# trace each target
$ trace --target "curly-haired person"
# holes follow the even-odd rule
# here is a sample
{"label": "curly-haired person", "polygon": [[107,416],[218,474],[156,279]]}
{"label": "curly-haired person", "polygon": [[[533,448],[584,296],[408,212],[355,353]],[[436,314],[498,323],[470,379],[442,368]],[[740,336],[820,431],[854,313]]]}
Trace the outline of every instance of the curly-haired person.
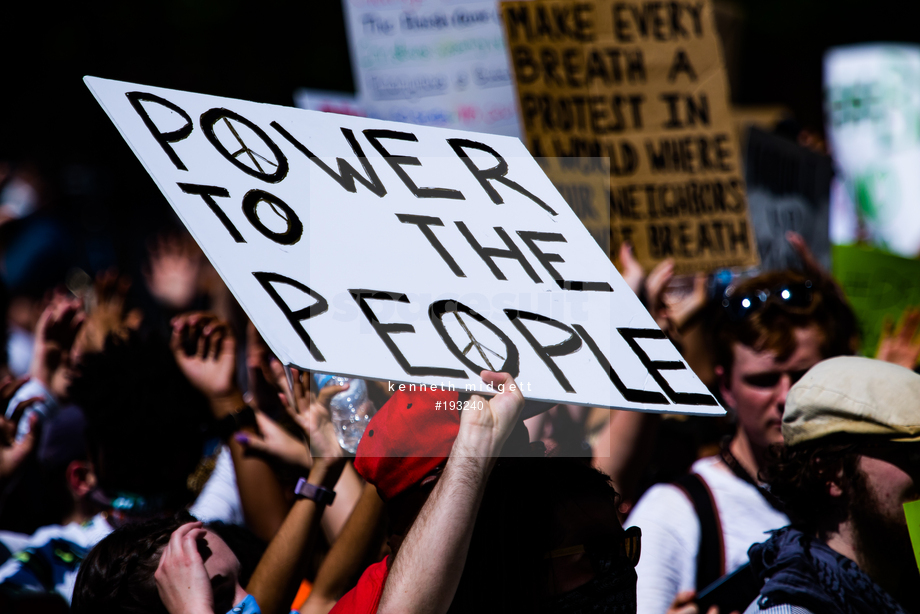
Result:
{"label": "curly-haired person", "polygon": [[909,369],[881,361],[857,357],[839,357],[822,362],[810,370],[789,392],[782,427],[785,446],[765,475],[773,493],[784,502],[793,525],[774,532],[768,541],[752,546],[749,552],[752,569],[764,584],[760,593],[744,614],[895,613],[918,611],[920,581],[902,504],[920,499],[920,376]]}

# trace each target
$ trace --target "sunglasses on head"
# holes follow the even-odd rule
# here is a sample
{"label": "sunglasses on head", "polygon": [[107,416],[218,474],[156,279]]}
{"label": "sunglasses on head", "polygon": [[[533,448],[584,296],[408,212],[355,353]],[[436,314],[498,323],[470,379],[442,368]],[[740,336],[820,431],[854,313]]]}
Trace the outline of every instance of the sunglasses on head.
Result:
{"label": "sunglasses on head", "polygon": [[727,292],[722,301],[722,305],[731,320],[736,321],[743,319],[764,308],[768,303],[772,302],[795,309],[805,309],[811,306],[813,299],[813,283],[809,280],[801,283],[782,284],[771,289],[760,289],[741,294]]}
{"label": "sunglasses on head", "polygon": [[588,543],[552,550],[544,555],[545,560],[585,553],[591,563],[595,573],[601,573],[608,570],[617,563],[635,567],[639,560],[641,552],[641,531],[639,527],[634,526],[625,530],[622,534],[615,536],[606,536],[593,539]]}

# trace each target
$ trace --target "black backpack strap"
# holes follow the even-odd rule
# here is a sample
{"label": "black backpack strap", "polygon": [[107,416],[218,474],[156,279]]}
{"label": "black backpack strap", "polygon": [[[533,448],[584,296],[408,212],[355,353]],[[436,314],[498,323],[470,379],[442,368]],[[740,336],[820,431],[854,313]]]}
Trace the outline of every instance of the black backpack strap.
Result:
{"label": "black backpack strap", "polygon": [[673,483],[685,493],[692,503],[700,522],[700,541],[697,559],[696,589],[697,593],[725,574],[725,554],[723,534],[719,515],[711,491],[703,478],[696,474],[691,473],[681,477]]}

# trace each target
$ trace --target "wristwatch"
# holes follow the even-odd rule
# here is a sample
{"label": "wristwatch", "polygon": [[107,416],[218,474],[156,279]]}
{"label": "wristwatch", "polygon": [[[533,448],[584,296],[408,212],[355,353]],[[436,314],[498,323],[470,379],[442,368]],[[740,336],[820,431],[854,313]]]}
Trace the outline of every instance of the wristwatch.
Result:
{"label": "wristwatch", "polygon": [[323,487],[308,483],[306,478],[301,477],[297,483],[294,491],[297,496],[313,500],[319,505],[331,505],[335,499],[336,493]]}

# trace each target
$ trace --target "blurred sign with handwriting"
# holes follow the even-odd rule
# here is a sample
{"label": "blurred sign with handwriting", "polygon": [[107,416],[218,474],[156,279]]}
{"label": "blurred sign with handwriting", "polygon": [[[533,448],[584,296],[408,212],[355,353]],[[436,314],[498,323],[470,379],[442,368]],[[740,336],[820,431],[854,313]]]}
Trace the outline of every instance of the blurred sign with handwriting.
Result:
{"label": "blurred sign with handwriting", "polygon": [[826,131],[834,159],[855,210],[862,237],[877,246],[905,257],[920,256],[920,164],[920,45],[871,44],[831,48],[824,57],[824,76]]}
{"label": "blurred sign with handwriting", "polygon": [[370,117],[402,122],[515,136],[519,134],[512,80],[496,3],[492,0],[414,0],[410,1],[342,0],[358,99]]}

